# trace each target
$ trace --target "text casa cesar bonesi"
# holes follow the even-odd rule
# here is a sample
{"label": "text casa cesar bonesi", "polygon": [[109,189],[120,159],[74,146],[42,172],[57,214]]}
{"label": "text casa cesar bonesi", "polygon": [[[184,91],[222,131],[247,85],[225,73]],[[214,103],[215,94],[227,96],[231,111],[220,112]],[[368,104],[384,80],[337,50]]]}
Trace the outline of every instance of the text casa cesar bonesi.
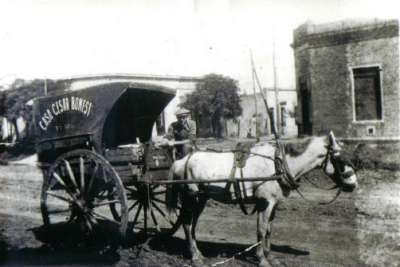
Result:
{"label": "text casa cesar bonesi", "polygon": [[54,118],[54,117],[59,115],[64,112],[73,110],[78,111],[89,117],[92,107],[92,103],[82,98],[72,96],[71,98],[65,98],[58,100],[51,104],[51,108],[46,110],[41,118],[39,124],[40,128],[46,131],[49,125]]}

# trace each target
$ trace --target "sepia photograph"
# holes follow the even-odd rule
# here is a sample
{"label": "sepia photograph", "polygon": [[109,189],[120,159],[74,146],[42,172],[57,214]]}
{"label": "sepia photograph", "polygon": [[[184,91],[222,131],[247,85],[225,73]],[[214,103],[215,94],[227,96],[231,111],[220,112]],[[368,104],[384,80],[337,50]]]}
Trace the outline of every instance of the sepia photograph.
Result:
{"label": "sepia photograph", "polygon": [[399,2],[395,0],[245,0],[36,0],[3,0],[0,4],[0,266],[67,266],[214,267],[218,266],[249,267],[373,267],[400,266],[400,91]]}

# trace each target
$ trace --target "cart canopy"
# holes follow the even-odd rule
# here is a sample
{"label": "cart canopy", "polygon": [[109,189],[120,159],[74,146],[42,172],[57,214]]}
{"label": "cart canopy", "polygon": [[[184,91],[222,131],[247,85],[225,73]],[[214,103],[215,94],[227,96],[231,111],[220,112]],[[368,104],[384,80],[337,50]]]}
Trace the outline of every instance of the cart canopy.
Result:
{"label": "cart canopy", "polygon": [[175,95],[175,90],[165,87],[151,84],[115,82],[99,85],[65,93],[61,95],[37,98],[34,102],[34,120],[39,143],[51,142],[57,140],[90,135],[96,149],[115,147],[122,144],[135,143],[139,140],[146,143],[151,137],[153,126],[157,118]]}

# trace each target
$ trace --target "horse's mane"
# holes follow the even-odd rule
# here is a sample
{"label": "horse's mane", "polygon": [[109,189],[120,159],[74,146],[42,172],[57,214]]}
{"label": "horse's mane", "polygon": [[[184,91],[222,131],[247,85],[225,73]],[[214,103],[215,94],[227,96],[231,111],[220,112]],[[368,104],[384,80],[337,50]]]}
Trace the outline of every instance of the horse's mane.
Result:
{"label": "horse's mane", "polygon": [[291,156],[294,157],[298,156],[304,153],[309,146],[313,138],[305,138],[301,139],[296,139],[296,140],[284,143],[285,152],[286,154]]}
{"label": "horse's mane", "polygon": [[[322,137],[307,137],[305,138],[298,139],[287,141],[282,141],[283,145],[286,154],[292,157],[297,157],[304,153],[309,147],[312,141]],[[270,152],[277,148],[276,142],[261,142],[256,144],[249,142],[242,142],[237,144],[235,149],[240,150],[244,148],[251,148],[252,151],[258,153],[265,153],[270,154]]]}
{"label": "horse's mane", "polygon": [[305,152],[310,146],[313,143],[317,144],[321,142],[324,143],[327,141],[327,137],[307,137],[309,138],[297,139],[294,142],[292,141],[285,143],[284,144],[286,154],[292,156],[290,157],[295,157],[299,156]]}
{"label": "horse's mane", "polygon": [[[312,138],[307,138],[299,139],[288,141],[283,141],[283,146],[285,149],[285,153],[291,157],[295,157],[299,156],[305,152],[314,138],[310,137]],[[272,143],[259,143],[255,144],[251,151],[262,154],[270,154],[274,152],[277,147],[276,143],[274,142]]]}

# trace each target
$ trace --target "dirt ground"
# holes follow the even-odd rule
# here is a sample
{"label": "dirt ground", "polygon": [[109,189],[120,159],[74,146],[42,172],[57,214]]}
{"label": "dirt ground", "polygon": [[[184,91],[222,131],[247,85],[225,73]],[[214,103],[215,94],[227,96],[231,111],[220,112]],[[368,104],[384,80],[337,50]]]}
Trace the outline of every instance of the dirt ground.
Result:
{"label": "dirt ground", "polygon": [[[399,172],[383,170],[362,170],[358,172],[359,189],[352,193],[342,193],[336,201],[329,205],[319,205],[320,201],[328,201],[334,198],[336,191],[323,191],[310,185],[307,181],[303,181],[300,191],[308,200],[301,198],[297,192],[292,192],[290,197],[280,206],[276,215],[272,237],[272,254],[285,266],[400,266],[400,193]],[[173,237],[163,238],[155,236],[148,239],[145,243],[136,241],[124,248],[113,249],[105,243],[93,247],[71,246],[56,242],[42,232],[43,226],[39,205],[42,180],[40,171],[34,166],[18,165],[0,166],[0,264],[8,266],[52,266],[56,265],[71,266],[190,266],[182,228]],[[222,204],[210,201],[200,219],[197,229],[198,246],[206,258],[205,266],[256,266],[255,249],[245,250],[256,243],[256,216],[244,216],[238,206]],[[315,171],[309,175],[315,181],[322,173]]]}

